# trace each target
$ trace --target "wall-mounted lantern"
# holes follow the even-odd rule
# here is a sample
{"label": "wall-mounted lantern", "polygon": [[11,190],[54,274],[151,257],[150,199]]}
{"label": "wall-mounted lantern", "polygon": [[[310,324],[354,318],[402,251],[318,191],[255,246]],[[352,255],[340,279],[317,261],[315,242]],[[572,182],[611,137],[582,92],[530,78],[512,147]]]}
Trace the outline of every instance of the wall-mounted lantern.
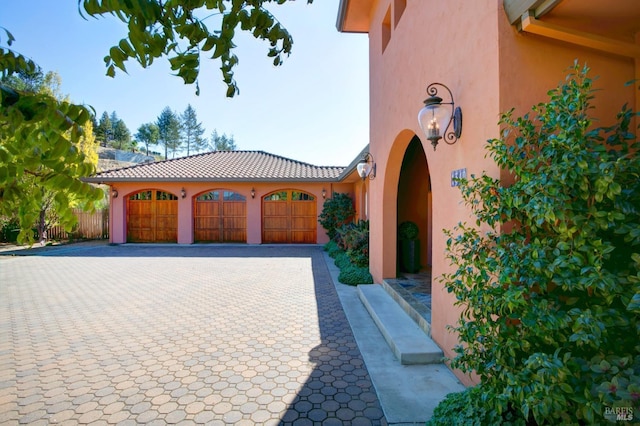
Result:
{"label": "wall-mounted lantern", "polygon": [[251,198],[254,199],[256,194],[255,191],[255,190],[253,187],[250,192]]}
{"label": "wall-mounted lantern", "polygon": [[[419,111],[418,118],[419,124],[428,140],[430,140],[435,150],[440,140],[443,139],[445,143],[451,145],[455,144],[461,135],[462,129],[462,115],[461,108],[455,106],[453,96],[448,87],[440,83],[433,83],[428,85],[426,90],[429,97],[424,102],[424,107]],[[443,102],[442,98],[438,96],[438,87],[443,88],[449,94],[450,102]],[[453,122],[453,127],[451,131],[448,130]]]}
{"label": "wall-mounted lantern", "polygon": [[370,179],[374,179],[376,175],[376,164],[372,155],[368,151],[357,165],[357,171],[359,176],[364,180],[368,177]]}
{"label": "wall-mounted lantern", "polygon": [[323,188],[321,194],[323,199],[327,199],[326,198],[327,193],[325,188]]}
{"label": "wall-mounted lantern", "polygon": [[186,191],[184,187],[181,190],[181,198],[184,198],[182,199],[186,198],[186,194],[187,196]]}
{"label": "wall-mounted lantern", "polygon": [[118,196],[118,192],[116,188],[114,188],[116,187],[112,188],[111,192],[112,198],[117,198]]}

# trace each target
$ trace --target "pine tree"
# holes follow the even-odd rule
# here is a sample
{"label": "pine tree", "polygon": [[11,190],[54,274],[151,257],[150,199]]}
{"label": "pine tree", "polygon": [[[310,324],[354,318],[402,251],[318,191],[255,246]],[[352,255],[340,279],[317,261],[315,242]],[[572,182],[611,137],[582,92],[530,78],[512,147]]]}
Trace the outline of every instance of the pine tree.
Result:
{"label": "pine tree", "polygon": [[165,148],[165,160],[168,159],[168,154],[170,150],[173,154],[174,159],[175,157],[175,153],[180,147],[181,142],[180,139],[180,120],[177,114],[175,113],[167,106],[161,113],[157,120],[157,124],[159,131],[159,144]]}
{"label": "pine tree", "polygon": [[211,135],[209,146],[211,150],[216,151],[228,151],[237,150],[233,135],[229,136],[225,134],[219,135],[215,129]]}
{"label": "pine tree", "polygon": [[206,139],[202,137],[205,131],[202,127],[202,123],[198,122],[195,109],[189,104],[185,110],[181,117],[182,121],[181,129],[183,146],[186,146],[187,156],[190,155],[191,148],[195,152],[199,152],[205,148],[207,143]]}
{"label": "pine tree", "polygon": [[112,127],[112,123],[108,113],[105,111],[102,115],[94,132],[97,140],[99,141],[102,146],[107,146],[112,139],[113,133]]}

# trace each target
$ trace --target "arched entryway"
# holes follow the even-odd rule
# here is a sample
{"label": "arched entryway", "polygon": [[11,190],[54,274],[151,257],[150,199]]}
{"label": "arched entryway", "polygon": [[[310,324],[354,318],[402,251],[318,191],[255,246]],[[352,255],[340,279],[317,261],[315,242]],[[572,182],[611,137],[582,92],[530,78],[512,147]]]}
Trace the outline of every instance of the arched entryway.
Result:
{"label": "arched entryway", "polygon": [[[430,270],[432,259],[431,255],[432,227],[432,210],[431,181],[425,153],[420,139],[414,135],[405,151],[398,181],[397,210],[397,225],[407,221],[413,222],[418,225],[419,233],[419,266],[418,271]],[[397,262],[399,272],[417,272],[414,270],[409,271],[399,254]],[[398,248],[402,248],[401,243]]]}
{"label": "arched entryway", "polygon": [[127,212],[127,242],[169,242],[173,243],[177,242],[177,225],[178,197],[171,193],[159,190],[154,190],[148,189],[131,194],[127,199],[126,214]]}
{"label": "arched entryway", "polygon": [[294,243],[315,244],[317,240],[317,200],[315,196],[303,191],[287,189],[275,191],[264,196],[262,200],[262,243]]}
{"label": "arched entryway", "polygon": [[245,243],[247,239],[246,197],[236,192],[222,189],[217,189],[202,193],[194,198],[194,242],[240,242]]}

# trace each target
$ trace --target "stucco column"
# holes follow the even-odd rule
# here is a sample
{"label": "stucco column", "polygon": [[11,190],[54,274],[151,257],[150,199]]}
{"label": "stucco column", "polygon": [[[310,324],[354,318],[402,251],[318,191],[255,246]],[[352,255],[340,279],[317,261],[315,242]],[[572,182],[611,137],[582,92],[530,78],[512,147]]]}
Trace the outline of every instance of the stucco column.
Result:
{"label": "stucco column", "polygon": [[255,198],[247,197],[247,213],[246,217],[247,223],[247,244],[262,244],[262,237],[261,230],[262,232],[261,203],[262,191],[256,190]]}
{"label": "stucco column", "polygon": [[192,194],[188,194],[185,198],[178,198],[178,221],[177,240],[178,244],[192,244],[194,239],[193,232],[193,203]]}
{"label": "stucco column", "polygon": [[109,242],[115,244],[121,244],[126,243],[126,236],[125,201],[124,203],[125,197],[121,194],[115,198],[111,195],[112,189],[115,187],[111,186],[109,190],[110,195],[109,228]]}

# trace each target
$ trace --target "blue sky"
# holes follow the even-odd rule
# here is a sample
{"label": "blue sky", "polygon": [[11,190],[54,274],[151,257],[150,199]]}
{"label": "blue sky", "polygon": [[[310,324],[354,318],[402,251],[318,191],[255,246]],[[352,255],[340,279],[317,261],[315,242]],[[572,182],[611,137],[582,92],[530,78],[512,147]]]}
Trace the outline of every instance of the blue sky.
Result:
{"label": "blue sky", "polygon": [[[149,69],[142,69],[137,63],[129,62],[127,74],[118,71],[114,79],[106,76],[103,58],[111,47],[126,35],[122,22],[112,17],[84,20],[79,14],[76,0],[0,0],[0,26],[9,30],[17,39],[11,48],[31,58],[46,71],[56,71],[62,77],[62,91],[75,102],[91,105],[99,117],[105,111],[115,111],[134,134],[141,124],[155,121],[166,105],[181,114],[189,103],[194,107],[209,136],[213,130],[233,136],[239,149],[265,151],[317,165],[348,165],[368,142],[369,125],[368,102],[368,35],[338,33],[335,24],[339,0],[316,0],[310,5],[301,0],[270,8],[272,12],[294,37],[293,52],[281,67],[275,67],[267,56],[268,45],[244,34],[236,40],[239,63],[234,74],[241,93],[230,99],[225,97],[226,87],[221,80],[218,61],[206,60],[200,75],[200,96],[195,96],[195,86],[184,85],[179,77],[173,76],[166,60],[156,61]],[[4,33],[1,44],[6,47]]]}

